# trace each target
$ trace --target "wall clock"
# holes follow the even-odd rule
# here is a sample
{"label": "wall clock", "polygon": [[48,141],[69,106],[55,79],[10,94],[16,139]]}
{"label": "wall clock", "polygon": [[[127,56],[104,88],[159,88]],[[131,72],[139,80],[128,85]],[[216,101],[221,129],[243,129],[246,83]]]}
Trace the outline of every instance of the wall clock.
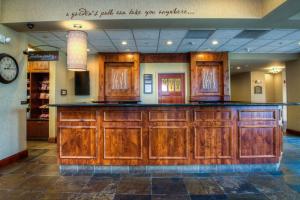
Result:
{"label": "wall clock", "polygon": [[3,53],[4,54],[0,54],[0,82],[7,84],[13,82],[17,77],[19,73],[19,68],[17,63],[15,59],[11,56]]}

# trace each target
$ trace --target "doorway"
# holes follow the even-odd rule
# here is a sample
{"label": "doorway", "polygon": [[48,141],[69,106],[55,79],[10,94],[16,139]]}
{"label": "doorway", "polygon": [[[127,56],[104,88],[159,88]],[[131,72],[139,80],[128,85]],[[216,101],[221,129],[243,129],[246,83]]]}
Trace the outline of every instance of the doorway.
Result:
{"label": "doorway", "polygon": [[183,73],[174,73],[170,74],[158,74],[158,102],[161,103],[168,103],[172,104],[181,103],[185,103],[185,74]]}

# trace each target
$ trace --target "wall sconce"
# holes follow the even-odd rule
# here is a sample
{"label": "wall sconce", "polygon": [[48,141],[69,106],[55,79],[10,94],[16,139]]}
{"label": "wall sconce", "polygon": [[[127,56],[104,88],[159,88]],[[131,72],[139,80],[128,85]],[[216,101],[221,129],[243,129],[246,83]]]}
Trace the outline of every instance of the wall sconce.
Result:
{"label": "wall sconce", "polygon": [[73,71],[86,71],[87,69],[87,33],[83,31],[77,30],[73,30],[75,31],[70,31],[68,32],[67,47],[67,69]]}
{"label": "wall sconce", "polygon": [[9,37],[3,36],[5,35],[0,34],[0,43],[3,44],[7,44],[11,42],[11,38]]}

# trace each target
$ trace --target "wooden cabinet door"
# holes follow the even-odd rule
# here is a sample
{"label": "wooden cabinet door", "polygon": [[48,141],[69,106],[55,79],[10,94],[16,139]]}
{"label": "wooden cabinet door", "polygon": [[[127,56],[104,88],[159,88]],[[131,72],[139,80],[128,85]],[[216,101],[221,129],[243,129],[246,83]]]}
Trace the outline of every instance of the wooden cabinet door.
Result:
{"label": "wooden cabinet door", "polygon": [[192,85],[192,95],[197,96],[218,96],[222,95],[222,86],[223,88],[222,79],[222,64],[218,62],[197,62],[197,64],[192,73],[192,76],[195,83],[198,83]]}
{"label": "wooden cabinet door", "polygon": [[159,103],[185,103],[185,74],[183,73],[181,74],[159,74],[158,77],[158,97]]}
{"label": "wooden cabinet door", "polygon": [[191,101],[214,101],[216,100],[221,101],[226,100],[230,100],[230,91],[229,86],[230,84],[229,80],[228,57],[228,53],[191,53],[191,70],[190,75],[191,79],[190,82],[191,86],[190,87],[190,91]]}
{"label": "wooden cabinet door", "polygon": [[107,63],[105,66],[105,96],[108,97],[113,97],[123,99],[120,97],[128,97],[132,96],[133,90],[132,84],[133,74],[132,72],[133,68],[133,63]]}

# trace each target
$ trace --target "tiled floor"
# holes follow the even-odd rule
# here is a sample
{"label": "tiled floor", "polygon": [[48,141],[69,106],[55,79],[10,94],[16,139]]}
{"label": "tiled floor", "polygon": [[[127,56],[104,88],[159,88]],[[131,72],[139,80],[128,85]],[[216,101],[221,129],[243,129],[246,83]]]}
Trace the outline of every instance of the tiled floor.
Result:
{"label": "tiled floor", "polygon": [[37,142],[29,142],[29,157],[25,160],[1,169],[0,170],[0,200],[22,200],[49,199],[54,200],[59,199],[90,200],[94,199],[107,200],[151,200],[163,200],[167,199],[174,200],[193,200],[238,199],[245,200],[249,199],[254,200],[260,199],[264,200],[268,199],[273,200],[300,200],[300,137],[290,136],[285,136],[284,141],[284,154],[281,166],[281,171],[277,173],[244,173],[212,174],[145,174],[125,175],[65,176],[61,176],[58,171],[58,166],[56,163],[56,146],[52,144]]}

